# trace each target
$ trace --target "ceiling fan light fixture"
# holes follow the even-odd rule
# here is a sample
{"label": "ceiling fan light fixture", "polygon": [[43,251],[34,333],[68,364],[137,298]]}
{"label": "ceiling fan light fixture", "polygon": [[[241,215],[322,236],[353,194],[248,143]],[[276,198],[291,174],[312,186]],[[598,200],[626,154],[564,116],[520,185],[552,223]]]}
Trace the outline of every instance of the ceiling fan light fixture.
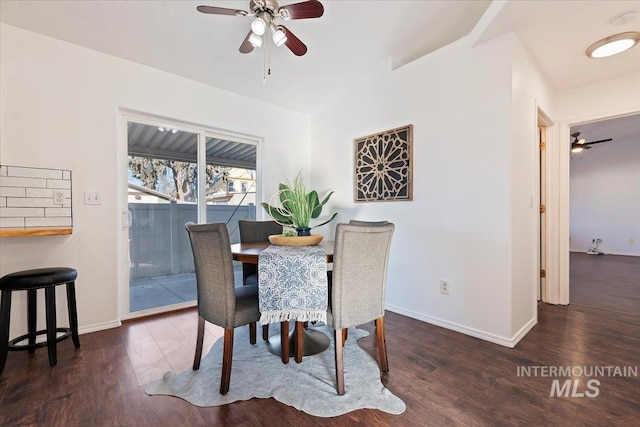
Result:
{"label": "ceiling fan light fixture", "polygon": [[612,56],[623,52],[630,49],[635,46],[640,42],[640,32],[631,31],[633,32],[626,32],[610,36],[596,42],[590,46],[586,51],[587,57],[597,59]]}
{"label": "ceiling fan light fixture", "polygon": [[265,18],[264,17],[264,13],[262,13],[253,20],[251,24],[251,28],[254,34],[261,36],[265,33],[267,27],[267,23]]}
{"label": "ceiling fan light fixture", "polygon": [[259,48],[262,44],[262,38],[261,36],[254,33],[252,33],[249,37],[248,41],[256,48]]}
{"label": "ceiling fan light fixture", "polygon": [[576,153],[582,152],[583,151],[583,147],[578,146],[574,146],[573,148],[572,146],[571,152]]}
{"label": "ceiling fan light fixture", "polygon": [[273,35],[272,34],[273,41],[276,46],[281,46],[287,41],[287,37],[285,33],[280,26],[276,28],[276,27],[272,25],[271,28]]}

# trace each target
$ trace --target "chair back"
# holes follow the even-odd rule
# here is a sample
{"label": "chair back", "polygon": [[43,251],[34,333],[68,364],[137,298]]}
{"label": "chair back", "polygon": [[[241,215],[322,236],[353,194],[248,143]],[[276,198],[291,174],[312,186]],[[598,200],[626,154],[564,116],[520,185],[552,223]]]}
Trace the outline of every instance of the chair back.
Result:
{"label": "chair back", "polygon": [[236,299],[232,256],[228,231],[226,224],[222,223],[201,224],[187,223],[185,226],[190,238],[195,268],[197,291],[198,313],[209,322],[225,328],[234,328],[234,323],[236,307]]}
{"label": "chair back", "polygon": [[354,220],[350,220],[349,223],[351,225],[359,225],[364,226],[368,225],[375,226],[380,225],[384,225],[390,223],[387,221],[368,221]]}
{"label": "chair back", "polygon": [[276,234],[282,234],[282,226],[274,221],[261,221],[239,220],[238,223],[241,243],[246,243],[265,242],[269,241],[268,236]]}
{"label": "chair back", "polygon": [[[269,242],[268,235],[282,234],[283,226],[274,221],[262,221],[240,220],[239,219],[238,224],[240,236],[240,243]],[[257,275],[257,265],[253,264],[243,263],[242,267],[243,271],[243,283],[245,284],[248,277],[252,275]]]}
{"label": "chair back", "polygon": [[385,306],[386,280],[388,260],[392,236],[395,228],[393,223],[384,222],[377,224],[362,225],[348,224],[338,224],[336,229],[334,247],[332,287],[332,306],[333,328],[340,329],[360,325],[384,316]]}

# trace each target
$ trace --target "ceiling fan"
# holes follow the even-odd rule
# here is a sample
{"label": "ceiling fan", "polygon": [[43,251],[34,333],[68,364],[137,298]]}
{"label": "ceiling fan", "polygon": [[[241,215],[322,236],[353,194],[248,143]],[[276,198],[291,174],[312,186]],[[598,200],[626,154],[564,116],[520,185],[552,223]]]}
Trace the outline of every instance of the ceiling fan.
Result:
{"label": "ceiling fan", "polygon": [[324,12],[323,4],[316,0],[310,0],[284,6],[279,6],[276,0],[250,0],[249,5],[250,12],[243,10],[201,5],[196,8],[200,13],[237,16],[246,16],[251,15],[255,17],[251,24],[251,29],[240,46],[239,51],[246,54],[251,52],[262,45],[262,37],[269,30],[273,41],[276,46],[286,45],[296,56],[301,56],[307,53],[307,46],[283,25],[277,25],[273,22],[279,18],[287,20],[317,18],[322,16]]}
{"label": "ceiling fan", "polygon": [[590,145],[606,142],[612,141],[612,138],[589,142],[584,138],[579,139],[580,132],[576,132],[570,135],[574,139],[571,143],[571,152],[580,152],[584,149],[591,149]]}

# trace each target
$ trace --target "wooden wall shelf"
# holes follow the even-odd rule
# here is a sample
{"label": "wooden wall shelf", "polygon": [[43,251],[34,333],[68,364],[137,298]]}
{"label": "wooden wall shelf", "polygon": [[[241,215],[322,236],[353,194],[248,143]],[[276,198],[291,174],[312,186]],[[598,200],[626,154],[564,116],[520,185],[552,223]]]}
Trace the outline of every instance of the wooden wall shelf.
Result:
{"label": "wooden wall shelf", "polygon": [[25,228],[17,229],[0,229],[0,237],[11,237],[34,236],[61,235],[68,235],[72,234],[72,228]]}

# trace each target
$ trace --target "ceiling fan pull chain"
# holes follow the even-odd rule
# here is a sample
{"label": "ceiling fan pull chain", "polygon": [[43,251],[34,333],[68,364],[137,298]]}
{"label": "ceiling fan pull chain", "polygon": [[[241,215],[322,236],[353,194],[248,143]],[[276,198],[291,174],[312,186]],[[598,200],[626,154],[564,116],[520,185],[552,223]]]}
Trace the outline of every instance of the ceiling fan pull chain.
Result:
{"label": "ceiling fan pull chain", "polygon": [[271,75],[270,60],[270,43],[267,43],[267,67],[269,77]]}
{"label": "ceiling fan pull chain", "polygon": [[267,85],[267,77],[271,75],[270,62],[270,43],[265,43],[264,57],[263,78],[263,85]]}

